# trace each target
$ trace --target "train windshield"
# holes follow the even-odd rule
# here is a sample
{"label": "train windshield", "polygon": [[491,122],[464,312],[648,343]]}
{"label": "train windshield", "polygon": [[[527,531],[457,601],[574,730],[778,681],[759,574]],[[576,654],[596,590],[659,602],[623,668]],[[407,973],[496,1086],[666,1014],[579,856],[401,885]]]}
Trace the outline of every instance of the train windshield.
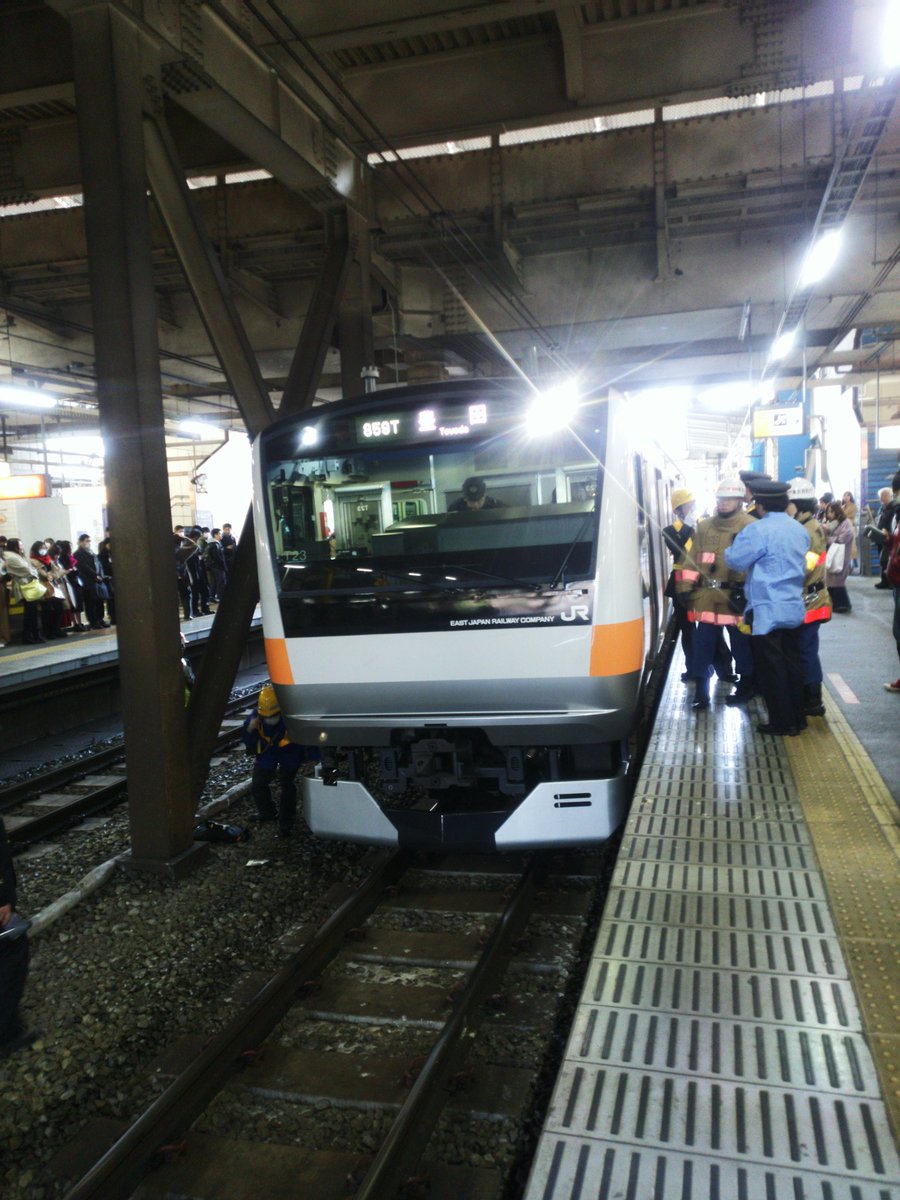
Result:
{"label": "train windshield", "polygon": [[466,395],[452,403],[422,402],[409,389],[380,404],[375,397],[350,408],[312,410],[308,425],[278,426],[262,438],[261,462],[267,502],[268,532],[282,598],[347,593],[458,593],[473,589],[552,589],[592,576],[605,451],[606,407],[604,400],[585,404],[574,421],[562,430],[535,435],[527,432],[521,398]]}

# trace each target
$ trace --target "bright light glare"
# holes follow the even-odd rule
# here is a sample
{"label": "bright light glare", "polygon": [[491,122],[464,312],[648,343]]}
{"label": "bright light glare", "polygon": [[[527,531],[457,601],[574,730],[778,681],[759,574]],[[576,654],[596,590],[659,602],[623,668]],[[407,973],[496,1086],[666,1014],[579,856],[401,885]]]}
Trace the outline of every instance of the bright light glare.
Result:
{"label": "bright light glare", "polygon": [[840,252],[843,239],[843,229],[833,229],[822,235],[811,248],[806,257],[801,273],[799,284],[801,288],[812,287],[826,276],[834,264]]}
{"label": "bright light glare", "polygon": [[526,429],[531,436],[539,436],[559,431],[569,425],[580,404],[580,393],[575,380],[568,380],[535,396],[526,418]]}
{"label": "bright light glare", "polygon": [[748,408],[757,398],[757,388],[745,379],[715,385],[704,390],[699,393],[698,400],[703,406],[722,412],[737,411]]}
{"label": "bright light glare", "polygon": [[51,409],[57,405],[57,398],[46,394],[34,389],[12,385],[0,385],[0,402],[16,408]]}
{"label": "bright light glare", "polygon": [[784,358],[791,350],[796,340],[796,328],[782,333],[775,341],[770,351],[770,361],[778,361]]}
{"label": "bright light glare", "polygon": [[301,447],[311,447],[317,444],[319,437],[318,431],[315,427],[305,426],[301,432],[300,443]]}
{"label": "bright light glare", "polygon": [[102,458],[104,454],[104,445],[101,437],[87,434],[63,434],[47,437],[46,442],[48,448],[62,454],[77,456]]}
{"label": "bright light glare", "polygon": [[184,420],[178,423],[176,430],[181,435],[207,440],[219,440],[222,435],[222,430],[215,426],[206,422],[191,420]]}
{"label": "bright light glare", "polygon": [[900,0],[889,0],[886,13],[883,35],[883,59],[886,69],[892,69],[900,66]]}

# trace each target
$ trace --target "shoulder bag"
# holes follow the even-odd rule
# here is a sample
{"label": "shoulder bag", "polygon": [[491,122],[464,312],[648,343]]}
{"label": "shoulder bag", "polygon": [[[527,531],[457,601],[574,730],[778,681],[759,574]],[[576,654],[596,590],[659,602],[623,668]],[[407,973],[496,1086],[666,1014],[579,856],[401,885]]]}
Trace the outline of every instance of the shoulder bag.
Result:
{"label": "shoulder bag", "polygon": [[835,542],[827,549],[826,560],[826,569],[829,574],[839,574],[843,571],[845,562],[845,545],[842,543]]}

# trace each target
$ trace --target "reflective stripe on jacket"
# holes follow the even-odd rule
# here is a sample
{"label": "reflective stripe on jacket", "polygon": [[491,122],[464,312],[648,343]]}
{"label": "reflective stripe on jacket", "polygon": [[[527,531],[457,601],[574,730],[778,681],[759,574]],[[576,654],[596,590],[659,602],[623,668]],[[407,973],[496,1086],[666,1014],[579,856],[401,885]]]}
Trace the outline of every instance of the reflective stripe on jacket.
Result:
{"label": "reflective stripe on jacket", "polygon": [[724,552],[741,530],[755,521],[742,510],[728,516],[715,515],[699,522],[694,532],[690,554],[675,569],[676,587],[679,593],[690,593],[689,619],[702,623],[721,625],[737,625],[741,616],[731,610],[731,588],[744,582],[744,573],[729,568],[725,561]]}

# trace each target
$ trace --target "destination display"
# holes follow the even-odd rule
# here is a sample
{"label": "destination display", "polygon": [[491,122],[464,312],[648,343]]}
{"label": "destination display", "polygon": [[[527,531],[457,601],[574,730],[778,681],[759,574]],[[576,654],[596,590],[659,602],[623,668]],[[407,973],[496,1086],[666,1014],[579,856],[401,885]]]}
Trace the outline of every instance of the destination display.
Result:
{"label": "destination display", "polygon": [[355,423],[356,441],[360,445],[398,441],[404,442],[446,440],[465,437],[489,424],[490,417],[489,406],[484,401],[463,405],[441,406],[434,405],[406,411],[375,412],[357,417]]}

